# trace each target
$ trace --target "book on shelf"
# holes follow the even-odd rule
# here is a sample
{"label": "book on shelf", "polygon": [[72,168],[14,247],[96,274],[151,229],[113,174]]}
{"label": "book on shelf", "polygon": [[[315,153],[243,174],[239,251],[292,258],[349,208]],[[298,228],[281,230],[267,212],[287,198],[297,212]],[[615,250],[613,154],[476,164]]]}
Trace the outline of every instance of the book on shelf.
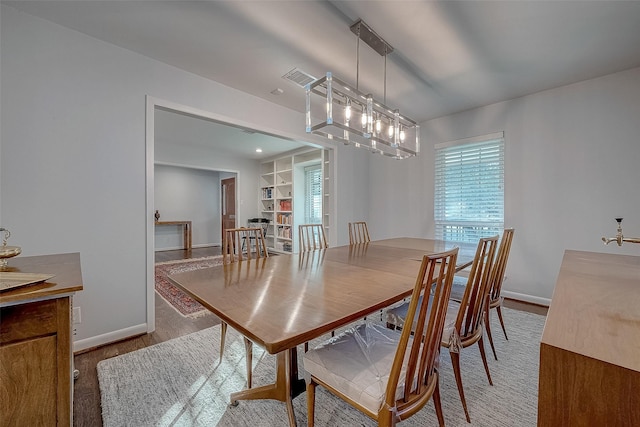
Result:
{"label": "book on shelf", "polygon": [[278,237],[281,238],[291,239],[292,238],[291,229],[290,227],[283,227],[278,229]]}
{"label": "book on shelf", "polygon": [[279,200],[279,209],[282,211],[290,211],[292,207],[292,205],[291,200],[287,199],[289,200]]}
{"label": "book on shelf", "polygon": [[273,187],[263,187],[262,190],[262,198],[265,199],[272,199],[273,197]]}
{"label": "book on shelf", "polygon": [[276,221],[278,224],[285,225],[290,225],[291,223],[291,214],[287,213],[280,213],[278,214],[277,215]]}

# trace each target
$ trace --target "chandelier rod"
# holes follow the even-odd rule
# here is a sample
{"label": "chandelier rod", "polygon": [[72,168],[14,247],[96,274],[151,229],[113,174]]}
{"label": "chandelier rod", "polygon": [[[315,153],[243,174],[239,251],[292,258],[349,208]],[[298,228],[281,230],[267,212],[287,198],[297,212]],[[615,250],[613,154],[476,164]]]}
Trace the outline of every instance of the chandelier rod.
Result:
{"label": "chandelier rod", "polygon": [[387,49],[385,45],[384,64],[384,89],[383,102],[386,106],[386,84],[387,78],[386,80],[387,74],[387,57],[386,52],[387,54]]}
{"label": "chandelier rod", "polygon": [[359,55],[360,35],[360,26],[358,26],[357,29],[357,35],[356,58],[357,58],[356,65],[356,90],[359,90]]}

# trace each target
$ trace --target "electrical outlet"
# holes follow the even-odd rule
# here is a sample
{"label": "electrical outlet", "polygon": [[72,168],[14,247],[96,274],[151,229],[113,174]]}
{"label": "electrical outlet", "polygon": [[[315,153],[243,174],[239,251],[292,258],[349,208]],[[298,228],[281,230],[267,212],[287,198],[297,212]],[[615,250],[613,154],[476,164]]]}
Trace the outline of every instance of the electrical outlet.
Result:
{"label": "electrical outlet", "polygon": [[73,324],[80,324],[81,322],[81,311],[80,307],[74,307],[73,310]]}

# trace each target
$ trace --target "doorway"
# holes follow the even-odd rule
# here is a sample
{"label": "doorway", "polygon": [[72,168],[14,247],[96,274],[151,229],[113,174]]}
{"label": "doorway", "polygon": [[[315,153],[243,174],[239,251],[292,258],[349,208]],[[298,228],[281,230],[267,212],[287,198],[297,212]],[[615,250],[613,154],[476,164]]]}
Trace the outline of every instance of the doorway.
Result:
{"label": "doorway", "polygon": [[[155,265],[154,194],[154,166],[156,162],[174,166],[213,170],[235,175],[235,224],[242,223],[244,219],[256,215],[250,207],[248,213],[244,212],[247,207],[243,205],[242,200],[253,200],[255,196],[254,179],[240,179],[240,173],[245,177],[253,177],[256,168],[252,161],[262,156],[272,156],[278,153],[292,151],[308,144],[290,136],[274,134],[254,124],[169,101],[163,100],[146,95],[146,127],[145,131],[146,147],[146,234],[147,238],[146,259],[146,324],[147,332],[155,331],[155,302],[154,269]],[[175,126],[175,121],[168,122],[172,119],[193,120],[188,124],[195,129],[202,129],[202,123],[215,126],[218,133],[215,138],[206,137],[206,144],[193,144],[190,138],[186,137],[182,126]],[[229,150],[244,150],[251,145],[232,143],[239,133],[243,133],[242,139],[247,140],[247,135],[255,135],[268,141],[260,144],[266,153],[257,154],[255,149],[234,156],[245,160],[230,162]],[[187,155],[182,146],[168,144],[172,141],[191,142],[191,155]],[[220,216],[220,224],[215,224],[215,231],[222,230],[222,220]],[[191,136],[208,134],[208,132],[195,132]],[[225,156],[213,155],[214,152],[224,152]],[[258,130],[255,132],[245,132],[246,129]],[[217,183],[215,189],[220,190],[220,183]],[[158,121],[156,115],[164,117]],[[225,179],[231,177],[227,175],[220,178]],[[169,125],[161,126],[162,122]]]}
{"label": "doorway", "polygon": [[221,239],[224,245],[225,231],[227,229],[236,227],[236,177],[221,179]]}

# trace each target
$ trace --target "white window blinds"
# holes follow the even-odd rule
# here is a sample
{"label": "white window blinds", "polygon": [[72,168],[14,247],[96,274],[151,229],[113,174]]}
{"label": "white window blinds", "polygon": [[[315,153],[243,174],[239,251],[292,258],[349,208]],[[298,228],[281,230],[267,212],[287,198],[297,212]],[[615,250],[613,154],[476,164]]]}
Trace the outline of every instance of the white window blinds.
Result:
{"label": "white window blinds", "polygon": [[305,167],[305,224],[315,224],[322,223],[322,171],[319,165]]}
{"label": "white window blinds", "polygon": [[436,238],[446,240],[476,242],[480,238],[502,233],[504,226],[504,134],[501,132],[493,134],[440,144],[436,145],[435,174],[435,188],[434,213]]}

